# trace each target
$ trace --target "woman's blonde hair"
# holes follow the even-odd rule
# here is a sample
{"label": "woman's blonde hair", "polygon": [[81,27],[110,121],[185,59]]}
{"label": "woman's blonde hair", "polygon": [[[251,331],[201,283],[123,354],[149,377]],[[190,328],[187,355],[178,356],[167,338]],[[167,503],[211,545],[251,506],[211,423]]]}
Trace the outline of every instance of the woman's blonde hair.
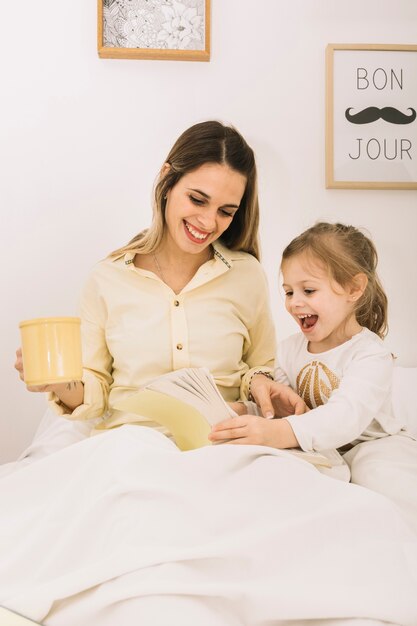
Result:
{"label": "woman's blonde hair", "polygon": [[378,260],[377,252],[374,244],[365,234],[355,227],[338,223],[333,224],[324,222],[319,222],[291,241],[283,252],[281,265],[291,257],[306,252],[328,269],[331,278],[344,288],[353,283],[356,275],[363,272],[367,278],[367,284],[364,292],[356,304],[355,312],[358,323],[372,331],[382,338],[388,333],[387,312],[388,301],[376,271]]}
{"label": "woman's blonde hair", "polygon": [[260,254],[258,241],[259,211],[256,164],[253,151],[236,129],[216,121],[206,121],[194,125],[181,134],[173,146],[165,161],[169,166],[160,176],[154,188],[153,205],[153,217],[151,225],[148,229],[139,233],[124,246],[112,252],[110,256],[120,255],[129,251],[143,254],[155,251],[161,243],[165,229],[166,195],[184,175],[207,163],[224,164],[246,177],[246,188],[239,207],[230,225],[219,240],[230,249],[248,252],[259,259]]}

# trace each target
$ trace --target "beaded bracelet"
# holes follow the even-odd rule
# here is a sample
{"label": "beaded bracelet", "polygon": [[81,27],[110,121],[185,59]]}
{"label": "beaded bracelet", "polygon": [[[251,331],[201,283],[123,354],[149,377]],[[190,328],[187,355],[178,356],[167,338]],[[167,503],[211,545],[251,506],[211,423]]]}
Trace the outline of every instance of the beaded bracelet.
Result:
{"label": "beaded bracelet", "polygon": [[253,396],[251,392],[251,384],[254,376],[258,375],[262,375],[265,376],[271,380],[275,380],[274,379],[273,375],[269,372],[264,371],[260,370],[256,370],[258,371],[253,372],[249,380],[248,387],[248,400],[251,401],[255,401]]}

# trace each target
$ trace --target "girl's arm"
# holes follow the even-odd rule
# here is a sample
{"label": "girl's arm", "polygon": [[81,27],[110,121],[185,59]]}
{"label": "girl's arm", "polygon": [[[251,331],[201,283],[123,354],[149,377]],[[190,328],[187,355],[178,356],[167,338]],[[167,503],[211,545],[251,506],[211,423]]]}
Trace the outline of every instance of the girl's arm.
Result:
{"label": "girl's arm", "polygon": [[265,417],[282,417],[306,412],[308,408],[303,399],[294,391],[290,385],[290,381],[285,371],[279,364],[279,352],[275,362],[274,380],[269,379],[266,375],[253,373],[249,381],[248,388],[248,393],[249,399],[253,399],[260,408],[261,414]]}
{"label": "girl's arm", "polygon": [[241,416],[229,419],[215,425],[210,433],[209,438],[212,442],[220,442],[225,440],[229,443],[238,444],[264,445],[281,449],[300,447],[290,424],[286,419],[268,419],[251,415],[241,415]]}

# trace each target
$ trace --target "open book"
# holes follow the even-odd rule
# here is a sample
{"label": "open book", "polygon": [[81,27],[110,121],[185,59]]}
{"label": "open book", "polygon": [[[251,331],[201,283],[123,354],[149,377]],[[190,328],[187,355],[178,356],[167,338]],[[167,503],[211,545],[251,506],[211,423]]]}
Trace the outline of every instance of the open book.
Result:
{"label": "open book", "polygon": [[[177,446],[183,451],[195,449],[212,443],[207,439],[213,425],[237,415],[225,401],[219,392],[212,376],[206,368],[183,368],[157,378],[138,391],[116,403],[114,407],[117,410],[146,417],[166,427],[172,435]],[[332,463],[328,457],[316,452],[306,452],[299,449],[291,449],[287,452],[293,453],[316,466],[332,467]]]}
{"label": "open book", "polygon": [[184,368],[166,374],[152,381],[139,391],[123,399],[115,404],[115,409],[149,418],[165,427],[172,435],[178,447],[182,450],[190,450],[211,444],[207,437],[211,431],[211,426],[218,422],[238,416],[223,399],[209,371],[205,368]]}
{"label": "open book", "polygon": [[36,625],[41,626],[39,623],[32,620],[19,614],[4,607],[0,607],[0,626],[34,626]]}

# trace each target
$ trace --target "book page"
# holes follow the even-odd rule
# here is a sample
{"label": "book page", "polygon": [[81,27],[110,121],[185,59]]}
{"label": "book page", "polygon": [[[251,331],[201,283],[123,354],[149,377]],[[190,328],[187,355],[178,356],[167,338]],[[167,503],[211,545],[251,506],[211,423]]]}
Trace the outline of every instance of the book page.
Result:
{"label": "book page", "polygon": [[184,402],[193,406],[203,415],[209,424],[213,425],[228,418],[236,416],[234,412],[224,400],[216,386],[214,380],[208,370],[204,368],[184,368],[160,377],[146,385],[145,389],[152,390],[172,396]]}

